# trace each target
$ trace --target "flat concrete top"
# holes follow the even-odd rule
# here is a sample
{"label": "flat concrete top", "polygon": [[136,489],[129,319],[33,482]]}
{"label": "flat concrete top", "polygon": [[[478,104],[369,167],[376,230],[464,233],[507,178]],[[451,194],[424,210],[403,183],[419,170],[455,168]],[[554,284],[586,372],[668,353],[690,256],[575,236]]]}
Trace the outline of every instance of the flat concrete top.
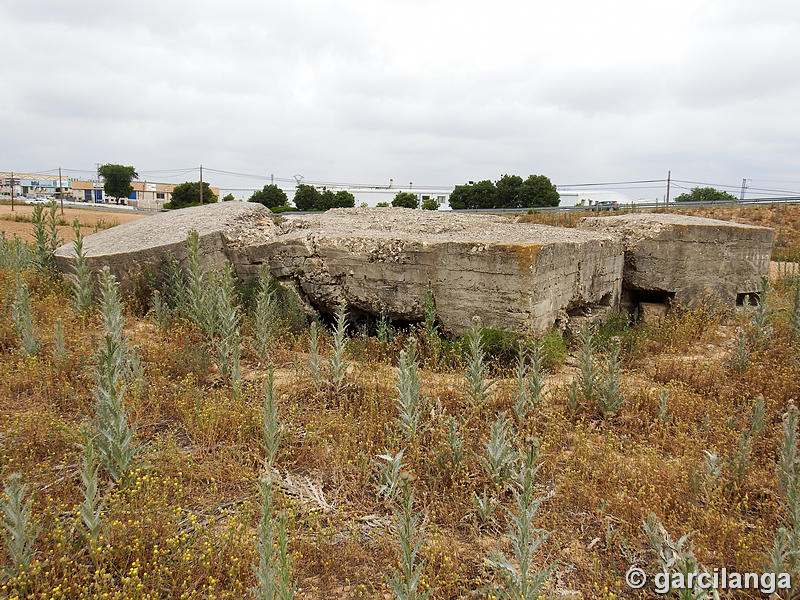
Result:
{"label": "flat concrete top", "polygon": [[[186,241],[189,231],[196,230],[201,237],[218,232],[225,232],[233,235],[242,230],[264,229],[265,233],[269,230],[274,231],[271,211],[257,203],[229,202],[220,202],[212,204],[175,210],[157,214],[113,227],[85,237],[83,246],[87,257],[133,253],[144,250],[166,246]],[[75,257],[72,243],[61,246],[55,255],[67,258]]]}
{"label": "flat concrete top", "polygon": [[579,222],[579,226],[588,226],[629,227],[648,226],[653,227],[678,225],[704,227],[724,227],[740,229],[765,230],[771,230],[769,228],[753,225],[715,219],[685,215],[677,213],[636,213],[632,214],[598,217],[584,217]]}
{"label": "flat concrete top", "polygon": [[[399,208],[334,209],[323,213],[307,214],[286,213],[278,219],[278,225],[273,220],[274,214],[258,203],[226,202],[170,211],[121,225],[87,236],[84,241],[86,257],[95,258],[122,255],[132,256],[139,252],[168,248],[185,242],[190,230],[197,230],[201,240],[218,233],[224,236],[225,244],[237,247],[251,247],[273,242],[301,240],[309,236],[321,236],[345,240],[417,244],[448,242],[493,245],[554,245],[600,241],[617,242],[608,232],[514,222],[502,216],[457,214],[447,211],[438,212]],[[56,256],[65,259],[75,258],[72,243],[57,249]]]}
{"label": "flat concrete top", "polygon": [[742,243],[772,244],[774,230],[770,228],[728,221],[671,213],[639,213],[604,217],[585,217],[579,221],[578,227],[612,234],[616,233],[622,237],[626,246],[648,239],[664,239],[674,241],[706,241],[738,240]]}
{"label": "flat concrete top", "polygon": [[576,243],[599,240],[613,240],[610,235],[600,232],[525,223],[516,223],[506,217],[489,215],[460,214],[447,211],[427,211],[404,208],[353,208],[330,210],[324,213],[296,215],[284,213],[279,224],[281,237],[294,238],[315,234],[331,237],[427,242],[446,242],[500,244],[547,244]]}

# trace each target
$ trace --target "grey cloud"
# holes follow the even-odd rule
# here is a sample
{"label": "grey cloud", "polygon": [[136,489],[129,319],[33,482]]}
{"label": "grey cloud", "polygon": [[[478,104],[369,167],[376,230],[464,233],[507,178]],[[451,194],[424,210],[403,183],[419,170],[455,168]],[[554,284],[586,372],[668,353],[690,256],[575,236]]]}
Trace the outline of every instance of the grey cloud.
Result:
{"label": "grey cloud", "polygon": [[[630,1],[604,9],[586,1],[537,8],[517,3],[356,1],[244,2],[158,2],[116,3],[82,0],[66,3],[8,0],[0,4],[0,16],[6,24],[8,53],[0,58],[0,68],[16,72],[14,86],[0,98],[0,123],[6,142],[0,149],[3,168],[67,165],[91,168],[96,161],[124,160],[144,170],[203,164],[223,169],[290,176],[298,171],[310,179],[366,182],[405,181],[447,185],[504,174],[542,172],[561,182],[659,177],[670,167],[675,173],[735,182],[745,176],[796,179],[799,125],[795,115],[800,93],[795,75],[800,65],[800,9],[788,2],[676,2],[667,9]],[[248,180],[220,178],[220,184],[249,185]]]}

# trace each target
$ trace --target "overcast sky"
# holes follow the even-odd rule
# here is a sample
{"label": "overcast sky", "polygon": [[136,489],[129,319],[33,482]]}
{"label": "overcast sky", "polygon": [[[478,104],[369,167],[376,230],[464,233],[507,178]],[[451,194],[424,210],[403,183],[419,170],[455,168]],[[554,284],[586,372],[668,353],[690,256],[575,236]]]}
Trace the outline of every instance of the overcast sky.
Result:
{"label": "overcast sky", "polygon": [[[0,0],[2,30],[0,114],[0,170],[93,169],[96,162],[132,164],[150,180],[186,180],[183,173],[153,173],[203,164],[207,168],[318,181],[450,185],[512,173],[548,175],[557,184],[664,178],[669,168],[678,179],[738,184],[747,176],[755,186],[800,190],[800,3],[746,0],[654,2],[645,1],[475,2],[461,0],[228,2],[141,0],[134,2]],[[262,182],[210,173],[205,178],[216,185],[249,187]],[[630,192],[653,197],[659,190]]]}

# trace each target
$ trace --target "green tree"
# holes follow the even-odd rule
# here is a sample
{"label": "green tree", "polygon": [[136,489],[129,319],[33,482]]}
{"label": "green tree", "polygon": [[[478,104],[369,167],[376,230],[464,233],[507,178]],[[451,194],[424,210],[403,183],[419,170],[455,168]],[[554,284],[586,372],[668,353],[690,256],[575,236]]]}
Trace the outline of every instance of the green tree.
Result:
{"label": "green tree", "polygon": [[518,208],[520,205],[520,189],[523,183],[523,179],[517,175],[511,175],[505,174],[496,182],[497,196],[497,206],[507,208]]}
{"label": "green tree", "polygon": [[733,201],[737,201],[736,197],[727,192],[716,189],[712,187],[702,187],[700,188],[693,188],[690,193],[683,193],[675,198],[675,202],[710,202]]}
{"label": "green tree", "polygon": [[234,201],[235,199],[235,197],[230,193],[229,193],[221,199],[224,202]]}
{"label": "green tree", "polygon": [[139,178],[134,167],[114,164],[105,164],[98,168],[98,174],[105,179],[104,188],[105,194],[118,199],[130,197],[133,191],[131,180]]}
{"label": "green tree", "polygon": [[304,184],[299,184],[296,189],[293,201],[298,210],[305,211],[314,210],[319,205],[320,199],[320,192],[315,187]]}
{"label": "green tree", "polygon": [[324,189],[319,195],[317,199],[317,203],[315,204],[314,209],[323,211],[327,210],[336,206],[336,194],[331,190]]}
{"label": "green tree", "polygon": [[[179,208],[196,205],[200,205],[200,182],[186,182],[176,186],[172,192],[171,201],[163,206],[166,208]],[[216,203],[218,199],[216,195],[212,192],[208,183],[203,181],[203,204]]]}
{"label": "green tree", "polygon": [[495,185],[489,180],[484,180],[476,183],[472,183],[456,187],[450,197],[450,206],[454,209],[470,209],[493,208],[497,206],[498,197]]}
{"label": "green tree", "polygon": [[318,196],[316,204],[314,206],[314,210],[327,210],[333,208],[338,208],[355,207],[355,197],[350,193],[344,190],[341,190],[335,193],[331,190],[324,189]]}
{"label": "green tree", "polygon": [[472,186],[472,204],[471,208],[493,208],[497,206],[498,199],[497,189],[492,181],[488,180],[484,180],[476,183]]}
{"label": "green tree", "polygon": [[545,175],[531,175],[524,182],[520,176],[506,174],[495,184],[488,180],[457,186],[451,194],[449,200],[452,209],[460,209],[515,208],[537,206],[558,206],[560,199],[556,188]]}
{"label": "green tree", "polygon": [[392,207],[402,207],[416,209],[419,205],[419,199],[414,193],[400,191],[396,195],[392,202]]}
{"label": "green tree", "polygon": [[344,208],[351,207],[355,207],[355,198],[353,194],[345,190],[341,190],[335,194],[335,207]]}
{"label": "green tree", "polygon": [[288,199],[284,191],[280,189],[277,185],[272,184],[270,185],[265,185],[262,190],[254,192],[249,199],[249,202],[257,202],[269,208],[273,208],[287,205]]}
{"label": "green tree", "polygon": [[551,182],[549,178],[543,175],[530,175],[521,185],[519,191],[519,207],[552,206],[558,206],[560,200],[560,196],[555,186]]}
{"label": "green tree", "polygon": [[421,206],[422,210],[439,210],[439,203],[434,197],[430,197],[423,201]]}
{"label": "green tree", "polygon": [[471,190],[471,186],[466,184],[464,185],[456,185],[449,197],[449,204],[452,209],[456,210],[469,208],[468,206]]}

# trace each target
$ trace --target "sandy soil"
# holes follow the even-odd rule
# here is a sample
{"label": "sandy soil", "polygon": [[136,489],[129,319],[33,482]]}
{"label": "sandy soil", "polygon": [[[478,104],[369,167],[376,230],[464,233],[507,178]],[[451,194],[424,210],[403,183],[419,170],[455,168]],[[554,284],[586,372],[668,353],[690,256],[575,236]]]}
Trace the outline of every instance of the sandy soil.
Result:
{"label": "sandy soil", "polygon": [[[57,213],[57,218],[65,225],[58,225],[59,237],[66,243],[71,241],[75,238],[71,228],[72,221],[77,217],[81,226],[82,234],[88,234],[94,232],[95,226],[99,224],[99,230],[105,228],[141,218],[146,215],[136,213],[107,210],[96,210],[80,208],[66,207],[62,216],[60,208]],[[17,216],[30,219],[34,208],[30,205],[15,205],[13,213],[10,205],[0,205],[0,230],[8,236],[16,235],[26,240],[32,240],[32,224],[29,222],[12,220]]]}
{"label": "sandy soil", "polygon": [[795,275],[800,274],[800,263],[781,261],[771,261],[770,266],[770,279],[775,280],[784,275]]}

